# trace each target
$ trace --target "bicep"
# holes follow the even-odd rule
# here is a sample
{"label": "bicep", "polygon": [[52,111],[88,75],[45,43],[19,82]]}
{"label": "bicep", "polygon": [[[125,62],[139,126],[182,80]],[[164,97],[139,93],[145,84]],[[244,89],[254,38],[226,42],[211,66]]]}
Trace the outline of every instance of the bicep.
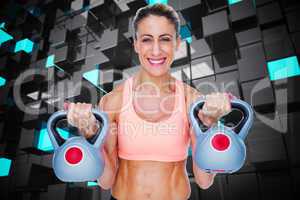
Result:
{"label": "bicep", "polygon": [[108,115],[109,125],[107,136],[105,141],[104,146],[105,149],[108,154],[112,154],[112,152],[116,150],[117,142],[117,126],[116,117],[116,113],[112,112],[111,113],[111,108],[110,101],[108,97],[109,96],[103,96],[100,100],[98,105],[100,110]]}

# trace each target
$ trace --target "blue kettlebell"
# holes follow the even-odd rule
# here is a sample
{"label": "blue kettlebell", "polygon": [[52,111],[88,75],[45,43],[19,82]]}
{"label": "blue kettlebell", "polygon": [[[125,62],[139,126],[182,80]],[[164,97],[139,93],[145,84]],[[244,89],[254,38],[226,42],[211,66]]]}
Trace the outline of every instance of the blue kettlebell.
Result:
{"label": "blue kettlebell", "polygon": [[229,117],[226,124],[232,124],[227,127],[225,122],[218,121],[217,125],[207,128],[199,118],[198,113],[203,106],[205,101],[202,97],[191,105],[189,116],[190,121],[197,139],[194,159],[199,168],[209,173],[232,173],[238,171],[244,164],[246,157],[246,148],[244,141],[249,132],[250,128],[252,127],[254,115],[252,108],[248,103],[238,99],[232,99],[231,102],[232,111],[224,117],[231,115],[229,114],[234,113],[239,116],[238,122],[231,122]]}
{"label": "blue kettlebell", "polygon": [[104,168],[104,161],[102,158],[100,150],[103,144],[108,131],[108,119],[107,114],[99,111],[95,109],[92,109],[92,112],[95,116],[97,120],[101,122],[101,126],[95,136],[94,135],[92,139],[89,143],[83,136],[76,136],[69,138],[65,140],[60,136],[56,129],[56,126],[59,121],[67,118],[67,111],[58,111],[51,115],[47,123],[47,130],[51,141],[54,148],[54,153],[52,163],[55,175],[63,182],[75,182],[94,181],[102,175]]}

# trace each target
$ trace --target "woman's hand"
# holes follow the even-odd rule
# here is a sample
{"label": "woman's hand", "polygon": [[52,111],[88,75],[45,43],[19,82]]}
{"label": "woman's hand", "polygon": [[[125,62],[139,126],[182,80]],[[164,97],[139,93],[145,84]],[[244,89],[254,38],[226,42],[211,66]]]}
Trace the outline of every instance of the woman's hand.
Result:
{"label": "woman's hand", "polygon": [[98,121],[97,120],[91,110],[92,108],[92,104],[82,103],[64,103],[64,109],[67,110],[67,122],[73,126],[78,128],[80,133],[85,137],[88,138],[92,137],[97,131],[99,127]]}
{"label": "woman's hand", "polygon": [[213,94],[206,95],[205,98],[205,102],[201,111],[199,109],[198,116],[204,124],[205,125],[209,127],[213,124],[221,117],[227,114],[231,111],[231,105],[230,101],[233,97],[234,96],[229,93],[211,93]]}

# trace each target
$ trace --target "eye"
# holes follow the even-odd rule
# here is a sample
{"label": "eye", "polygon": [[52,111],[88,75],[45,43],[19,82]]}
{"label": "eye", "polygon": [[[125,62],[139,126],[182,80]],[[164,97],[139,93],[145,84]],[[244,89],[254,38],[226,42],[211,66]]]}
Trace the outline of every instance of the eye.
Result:
{"label": "eye", "polygon": [[165,37],[160,40],[167,42],[171,41],[171,39],[167,37]]}
{"label": "eye", "polygon": [[142,42],[149,42],[150,40],[150,38],[144,38],[143,37]]}

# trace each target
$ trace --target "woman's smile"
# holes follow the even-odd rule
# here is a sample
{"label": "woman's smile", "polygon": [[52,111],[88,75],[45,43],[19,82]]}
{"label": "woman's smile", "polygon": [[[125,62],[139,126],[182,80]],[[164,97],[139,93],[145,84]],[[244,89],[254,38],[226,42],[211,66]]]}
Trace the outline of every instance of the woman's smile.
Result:
{"label": "woman's smile", "polygon": [[167,57],[162,57],[164,58],[147,58],[148,61],[152,67],[160,67],[160,66],[165,64],[166,58]]}

